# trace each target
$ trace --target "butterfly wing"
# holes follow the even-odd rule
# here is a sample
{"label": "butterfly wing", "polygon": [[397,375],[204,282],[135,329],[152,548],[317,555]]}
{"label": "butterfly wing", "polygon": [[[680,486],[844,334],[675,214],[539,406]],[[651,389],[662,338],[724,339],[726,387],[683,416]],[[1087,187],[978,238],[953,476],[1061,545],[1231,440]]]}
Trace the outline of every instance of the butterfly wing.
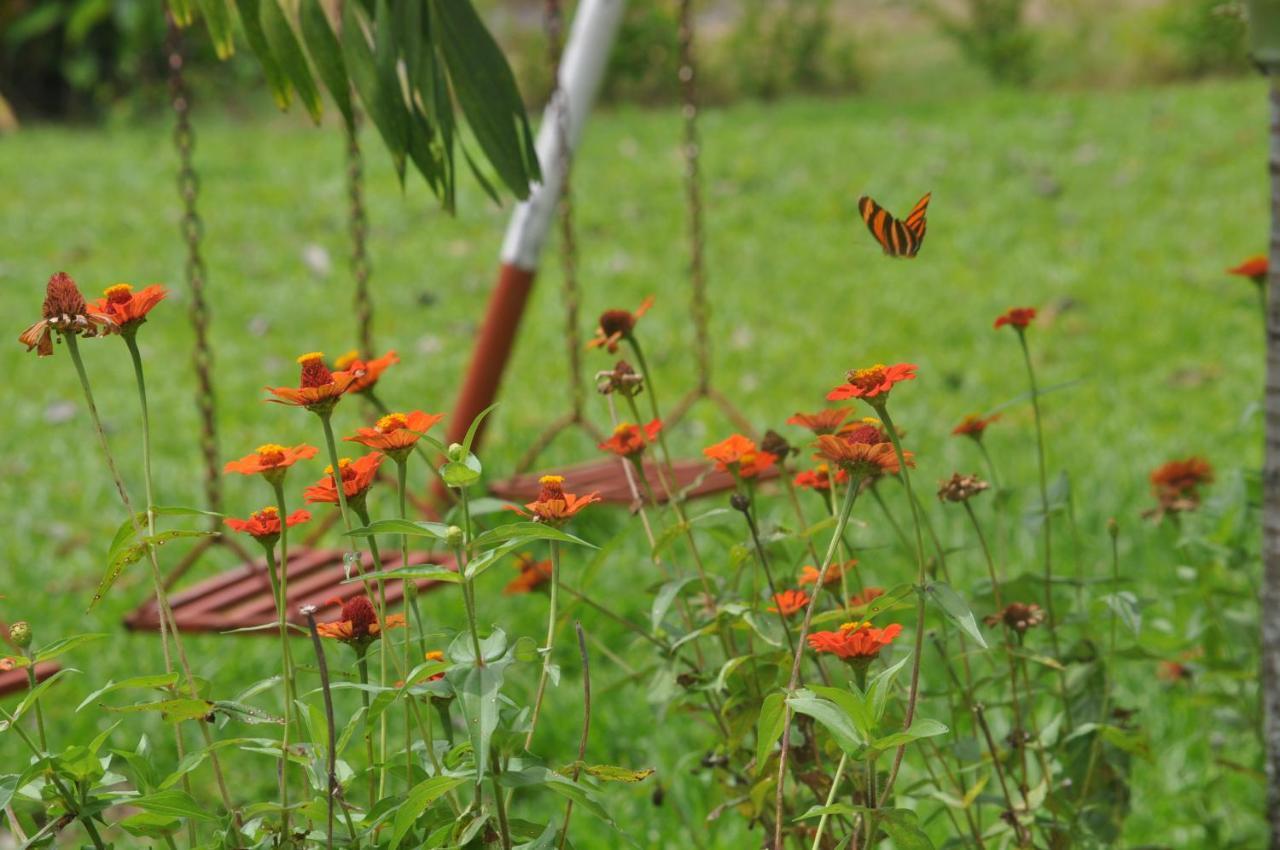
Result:
{"label": "butterfly wing", "polygon": [[859,210],[869,230],[887,255],[898,257],[914,257],[918,252],[924,237],[926,227],[925,216],[931,194],[926,194],[915,206],[905,220],[898,220],[867,195],[859,199]]}
{"label": "butterfly wing", "polygon": [[892,216],[882,207],[868,196],[862,196],[859,200],[858,205],[860,213],[869,231],[880,245],[886,254],[894,255],[891,239],[893,229],[892,225],[896,223]]}

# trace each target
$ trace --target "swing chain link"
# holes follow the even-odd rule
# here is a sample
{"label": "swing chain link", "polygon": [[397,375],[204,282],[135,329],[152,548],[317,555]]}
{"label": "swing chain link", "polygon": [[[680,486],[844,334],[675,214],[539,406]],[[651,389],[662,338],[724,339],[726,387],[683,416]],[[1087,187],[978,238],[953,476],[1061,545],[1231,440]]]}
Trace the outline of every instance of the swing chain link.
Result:
{"label": "swing chain link", "polygon": [[372,333],[373,309],[369,286],[371,267],[367,248],[368,232],[368,220],[364,197],[364,175],[363,160],[358,138],[358,124],[353,124],[346,134],[346,150],[351,252],[350,265],[355,284],[354,302],[357,324],[357,338],[361,356],[367,358],[375,356]]}
{"label": "swing chain link", "polygon": [[221,512],[222,498],[217,434],[216,403],[212,377],[213,357],[209,339],[209,312],[205,294],[206,269],[200,248],[205,227],[198,211],[200,183],[193,164],[193,156],[196,140],[190,118],[191,93],[184,76],[184,56],[181,32],[171,15],[167,15],[168,84],[171,103],[176,118],[173,139],[179,162],[177,183],[183,207],[180,228],[186,247],[185,274],[191,298],[189,309],[194,332],[193,362],[197,381],[196,403],[201,421],[200,447],[204,466],[205,501],[209,511]]}
{"label": "swing chain link", "polygon": [[698,111],[693,0],[680,0],[678,29],[679,51],[679,76],[682,106],[684,175],[688,215],[687,230],[690,250],[689,271],[692,288],[690,310],[695,330],[695,350],[698,372],[698,392],[704,394],[710,392],[711,363],[709,333],[709,310],[707,301],[704,256],[705,239],[700,178],[700,143],[697,123]]}

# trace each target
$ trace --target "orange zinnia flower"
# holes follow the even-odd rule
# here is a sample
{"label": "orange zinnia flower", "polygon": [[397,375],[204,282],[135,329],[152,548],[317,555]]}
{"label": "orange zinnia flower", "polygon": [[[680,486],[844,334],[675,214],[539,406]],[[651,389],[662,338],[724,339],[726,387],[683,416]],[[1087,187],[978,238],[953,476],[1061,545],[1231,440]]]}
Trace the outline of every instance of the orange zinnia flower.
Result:
{"label": "orange zinnia flower", "polygon": [[131,284],[122,283],[107,287],[103,297],[88,304],[91,310],[107,315],[119,326],[122,332],[131,332],[146,321],[147,315],[156,305],[168,295],[168,291],[164,286],[156,284],[150,285],[135,293]]}
{"label": "orange zinnia flower", "polygon": [[[281,534],[282,526],[278,508],[273,505],[252,514],[247,521],[235,518],[225,518],[224,523],[234,531],[248,534],[261,542],[274,542]],[[311,514],[305,510],[297,510],[285,519],[288,528],[307,522],[311,519]]]}
{"label": "orange zinnia flower", "polygon": [[299,461],[313,458],[319,452],[316,447],[305,444],[300,444],[291,448],[276,444],[265,444],[258,447],[254,453],[233,461],[229,461],[224,467],[224,473],[238,473],[244,475],[262,474],[270,480],[283,476],[289,467]]}
{"label": "orange zinnia flower", "polygon": [[[861,443],[852,443],[839,436],[831,435],[824,435],[818,438],[817,445],[819,456],[846,471],[851,475],[863,476],[900,473],[900,466],[893,444],[886,442],[873,444]],[[909,466],[914,466],[912,452],[904,452],[904,456]]]}
{"label": "orange zinnia flower", "polygon": [[834,654],[841,659],[856,664],[868,664],[879,655],[880,651],[897,637],[902,628],[899,624],[891,624],[882,629],[874,627],[868,622],[854,623],[844,623],[838,631],[826,631],[816,632],[808,636],[809,645],[817,652]]}
{"label": "orange zinnia flower", "polygon": [[704,455],[715,462],[717,471],[728,472],[739,478],[747,479],[756,477],[773,465],[778,458],[771,453],[760,450],[752,440],[740,434],[734,434],[722,441],[703,450]]}
{"label": "orange zinnia flower", "polygon": [[997,413],[985,418],[978,414],[968,414],[961,421],[950,433],[955,436],[967,436],[977,441],[981,440],[987,427],[999,419],[1001,415]]}
{"label": "orange zinnia flower", "polygon": [[26,329],[17,340],[27,346],[27,352],[35,349],[40,357],[53,355],[53,331],[63,334],[78,334],[88,337],[110,333],[117,329],[115,322],[109,315],[90,308],[74,281],[66,273],[58,272],[48,279],[42,310],[42,319]]}
{"label": "orange zinnia flower", "polygon": [[[340,459],[339,464],[344,494],[348,501],[361,499],[365,496],[375,480],[377,471],[385,456],[378,452],[372,452],[352,461],[346,458]],[[307,503],[325,503],[338,504],[337,491],[334,480],[333,466],[329,465],[325,470],[325,477],[304,490],[304,498]]]}
{"label": "orange zinnia flower", "polygon": [[[445,660],[445,655],[443,651],[437,650],[426,651],[423,659],[427,661],[441,662]],[[439,672],[428,677],[428,681],[437,681],[442,679],[446,676],[444,672]]]}
{"label": "orange zinnia flower", "polygon": [[1257,255],[1247,259],[1239,265],[1225,270],[1230,274],[1248,277],[1255,283],[1260,285],[1264,283],[1269,270],[1269,259],[1263,255]]}
{"label": "orange zinnia flower", "polygon": [[1012,326],[1021,333],[1035,319],[1037,312],[1036,308],[1024,307],[1020,308],[1011,308],[997,318],[994,323],[994,328],[998,329],[1006,325]]}
{"label": "orange zinnia flower", "polygon": [[369,448],[385,452],[394,458],[403,459],[418,441],[427,431],[444,418],[444,414],[430,414],[420,411],[413,411],[409,413],[391,413],[380,418],[374,428],[360,428],[354,436],[343,438],[347,441],[359,443]]}
{"label": "orange zinnia flower", "polygon": [[862,592],[852,597],[848,600],[848,607],[855,608],[868,606],[876,599],[884,595],[885,591],[880,587],[868,586]]}
{"label": "orange zinnia flower", "polygon": [[810,597],[805,591],[789,589],[774,595],[774,604],[768,608],[769,612],[779,612],[788,617],[803,609],[810,601]]}
{"label": "orange zinnia flower", "polygon": [[618,425],[609,439],[599,444],[598,448],[624,458],[638,458],[651,443],[655,442],[663,426],[661,420],[655,419],[643,426],[625,422]]}
{"label": "orange zinnia flower", "polygon": [[531,515],[535,521],[551,524],[560,524],[572,517],[586,506],[602,500],[596,492],[580,497],[563,491],[564,477],[556,475],[544,475],[539,479],[540,491],[536,500],[525,505],[528,513],[518,508],[512,507],[510,509],[527,516]]}
{"label": "orange zinnia flower", "polygon": [[[846,375],[846,382],[830,391],[825,398],[831,401],[838,401],[853,398],[860,398],[874,404],[882,403],[896,383],[915,378],[916,365],[901,363],[890,366],[879,364],[867,368],[849,371]],[[873,398],[879,400],[872,403]]]}
{"label": "orange zinnia flower", "polygon": [[[829,465],[825,464],[819,464],[812,470],[808,470],[798,473],[794,479],[794,484],[799,487],[823,491],[828,491],[831,486],[831,478]],[[835,476],[836,482],[840,484],[846,483],[848,479],[847,473],[842,469],[837,469]]]}
{"label": "orange zinnia flower", "polygon": [[[856,558],[842,563],[832,563],[828,568],[824,586],[839,583],[846,572],[855,568],[858,562]],[[798,580],[798,584],[802,585],[816,584],[821,571],[812,565],[804,565]]]}
{"label": "orange zinnia flower", "polygon": [[374,388],[383,372],[390,366],[400,362],[397,354],[393,349],[381,357],[368,360],[360,358],[357,352],[353,350],[336,359],[335,363],[336,369],[359,374],[356,379],[346,391],[350,393],[364,393]]}
{"label": "orange zinnia flower", "polygon": [[854,409],[850,407],[826,409],[811,414],[798,412],[786,420],[787,424],[797,425],[807,428],[816,435],[830,434],[837,433],[841,428],[843,422]]}
{"label": "orange zinnia flower", "polygon": [[620,309],[610,309],[601,314],[594,338],[587,343],[588,348],[605,348],[611,353],[617,353],[619,343],[622,339],[630,337],[638,320],[651,308],[654,302],[653,296],[648,296],[634,312]]}
{"label": "orange zinnia flower", "polygon": [[514,566],[520,573],[504,587],[504,594],[509,595],[530,593],[552,579],[552,562],[548,560],[537,561],[530,553],[523,553],[517,557]]}
{"label": "orange zinnia flower", "polygon": [[267,400],[277,403],[304,407],[322,414],[328,414],[340,399],[362,375],[357,371],[345,371],[333,372],[325,365],[323,352],[312,352],[298,357],[297,362],[301,366],[300,387],[266,387],[276,398]]}
{"label": "orange zinnia flower", "polygon": [[1210,463],[1201,457],[1191,457],[1184,460],[1167,462],[1152,472],[1149,477],[1153,493],[1158,501],[1158,507],[1153,513],[1159,516],[1164,514],[1195,510],[1199,506],[1201,498],[1200,489],[1214,481],[1214,472]]}
{"label": "orange zinnia flower", "polygon": [[[405,618],[403,614],[393,614],[386,617],[385,624],[379,623],[374,605],[367,596],[355,596],[342,604],[341,613],[338,620],[317,624],[317,631],[320,636],[358,645],[366,645],[370,642],[379,638],[384,630],[405,627]],[[337,599],[329,600],[336,603]]]}

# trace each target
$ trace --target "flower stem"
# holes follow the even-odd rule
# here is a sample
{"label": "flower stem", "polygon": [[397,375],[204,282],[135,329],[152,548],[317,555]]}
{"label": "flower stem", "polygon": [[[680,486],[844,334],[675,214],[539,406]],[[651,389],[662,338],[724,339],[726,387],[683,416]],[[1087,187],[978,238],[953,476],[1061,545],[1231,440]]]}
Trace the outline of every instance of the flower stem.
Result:
{"label": "flower stem", "polygon": [[[378,602],[378,615],[384,643],[380,646],[379,657],[380,663],[379,684],[385,686],[388,681],[388,658],[390,654],[387,645],[390,640],[387,626],[388,620],[385,584],[383,577],[383,565],[375,535],[371,535],[367,538],[373,564]],[[384,710],[379,717],[379,747],[378,792],[381,797],[385,792],[387,761],[387,714]],[[352,507],[363,526],[367,527],[372,523],[364,503],[360,502]]]}
{"label": "flower stem", "polygon": [[[365,738],[367,759],[369,763],[369,808],[371,812],[377,803],[378,771],[375,755],[372,733],[366,731]],[[369,676],[367,658],[367,646],[356,644],[358,674],[361,685],[369,686]],[[361,688],[361,695],[362,704],[366,715],[365,720],[367,725],[367,717],[370,707],[370,698],[367,689]]]}
{"label": "flower stem", "polygon": [[547,633],[545,644],[542,650],[543,662],[532,710],[529,729],[525,741],[525,750],[529,749],[532,743],[538,722],[550,672],[558,612],[558,602],[560,579],[560,549],[558,541],[553,540],[549,542],[552,566],[552,575],[550,585],[550,596]]}
{"label": "flower stem", "polygon": [[[1089,758],[1079,798],[1081,805],[1087,800],[1101,748],[1102,731],[1107,722],[1113,679],[1112,669],[1114,662],[1117,637],[1118,615],[1115,606],[1111,606],[1107,658],[1103,679],[1103,695],[1097,728],[1093,733]],[[1114,595],[1120,582],[1118,548],[1118,535],[1111,533],[1112,591]]]}
{"label": "flower stem", "polygon": [[[415,629],[419,643],[419,653],[425,657],[427,650],[425,630],[417,594],[417,586],[414,580],[408,579],[403,581],[406,604],[414,620]],[[408,521],[407,503],[407,457],[397,461],[398,499],[399,519]],[[408,534],[401,536],[401,567],[409,567],[410,547]],[[406,664],[408,658],[406,648]]]}
{"label": "flower stem", "polygon": [[[830,807],[834,802],[847,762],[847,754],[842,753],[829,791],[823,807]],[[811,848],[811,850],[819,850],[828,820],[828,814],[824,813],[820,818]]]}
{"label": "flower stem", "polygon": [[[334,482],[339,506],[346,531],[352,531],[352,526],[348,510],[348,506],[334,434],[331,422],[331,412],[318,413],[322,424]],[[354,548],[354,539],[349,539],[349,544]]]}
{"label": "flower stem", "polygon": [[[276,601],[281,644],[283,684],[285,690],[284,721],[281,744],[280,788],[282,835],[288,840],[289,833],[288,752],[293,704],[295,696],[286,613],[287,600],[284,587],[284,570],[279,567],[276,560],[274,546],[263,546],[266,554],[268,575]],[[281,507],[282,549],[284,549],[283,530],[287,524]]]}
{"label": "flower stem", "polygon": [[[33,707],[36,719],[36,723],[41,754],[48,752],[48,746],[42,707],[39,699],[36,699]],[[35,668],[34,656],[27,650],[23,650],[23,654],[30,662],[26,667],[29,689],[34,692],[38,684]]]}

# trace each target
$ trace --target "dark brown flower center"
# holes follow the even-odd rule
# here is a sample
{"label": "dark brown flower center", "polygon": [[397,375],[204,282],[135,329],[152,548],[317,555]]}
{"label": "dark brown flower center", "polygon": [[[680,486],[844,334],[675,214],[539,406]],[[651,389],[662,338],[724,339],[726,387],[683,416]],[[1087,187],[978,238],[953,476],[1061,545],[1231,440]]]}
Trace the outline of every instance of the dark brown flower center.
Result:
{"label": "dark brown flower center", "polygon": [[81,316],[85,314],[87,307],[85,299],[73,280],[64,273],[60,272],[53,275],[47,283],[46,297],[43,304],[43,318],[52,319],[64,316]]}
{"label": "dark brown flower center", "polygon": [[635,318],[631,312],[626,310],[615,309],[602,312],[599,321],[599,326],[606,336],[611,336],[615,334],[626,335],[630,333],[635,324]]}
{"label": "dark brown flower center", "polygon": [[356,640],[364,640],[370,636],[372,627],[378,622],[376,612],[368,597],[358,596],[352,598],[342,606],[342,620],[350,622],[352,629],[352,637]]}

